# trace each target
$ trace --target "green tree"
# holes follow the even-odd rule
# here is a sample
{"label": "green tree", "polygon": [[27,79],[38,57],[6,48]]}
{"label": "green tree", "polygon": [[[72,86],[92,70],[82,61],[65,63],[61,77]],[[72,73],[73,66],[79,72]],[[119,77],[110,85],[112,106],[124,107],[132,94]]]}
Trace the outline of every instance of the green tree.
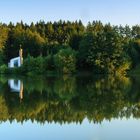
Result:
{"label": "green tree", "polygon": [[70,48],[66,48],[68,49],[63,49],[58,52],[55,56],[55,65],[57,69],[58,70],[63,73],[70,73],[75,72],[76,68],[76,52]]}
{"label": "green tree", "polygon": [[78,58],[78,63],[80,63],[79,65],[85,68],[85,66],[95,71],[95,72],[104,73],[114,73],[116,69],[129,60],[129,58],[125,52],[124,43],[123,44],[123,39],[109,24],[107,25],[103,26],[102,31],[100,27],[98,31],[96,25],[94,30],[94,27],[92,32],[92,30],[84,36],[83,40],[81,42]]}

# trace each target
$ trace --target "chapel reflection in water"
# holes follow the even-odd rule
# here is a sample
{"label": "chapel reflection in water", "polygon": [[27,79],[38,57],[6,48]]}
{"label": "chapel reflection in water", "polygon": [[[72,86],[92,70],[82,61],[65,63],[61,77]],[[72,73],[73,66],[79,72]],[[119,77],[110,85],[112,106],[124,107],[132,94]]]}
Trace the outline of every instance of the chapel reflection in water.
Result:
{"label": "chapel reflection in water", "polygon": [[8,82],[9,87],[10,85],[11,92],[14,92],[19,94],[19,97],[21,101],[23,98],[23,82],[21,80],[13,79],[9,79]]}

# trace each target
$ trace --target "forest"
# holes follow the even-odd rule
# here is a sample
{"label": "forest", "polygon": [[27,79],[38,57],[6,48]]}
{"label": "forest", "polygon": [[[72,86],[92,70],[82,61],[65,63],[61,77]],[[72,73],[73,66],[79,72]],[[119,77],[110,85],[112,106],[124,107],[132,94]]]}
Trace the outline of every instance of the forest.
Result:
{"label": "forest", "polygon": [[[123,26],[119,25],[119,26],[109,24],[104,24],[100,21],[89,22],[86,27],[80,20],[75,22],[65,21],[61,20],[57,22],[50,22],[40,21],[36,23],[27,24],[22,21],[15,24],[11,22],[8,24],[1,23],[0,26],[0,73],[18,73],[27,74],[34,73],[41,74],[49,72],[68,73],[73,73],[81,71],[88,71],[96,73],[105,74],[125,74],[132,71],[137,72],[139,71],[140,63],[139,61],[140,57],[140,26],[136,25],[131,27],[127,25]],[[21,46],[23,50],[24,60],[23,67],[10,69],[6,66],[11,58],[18,56],[18,52]]]}

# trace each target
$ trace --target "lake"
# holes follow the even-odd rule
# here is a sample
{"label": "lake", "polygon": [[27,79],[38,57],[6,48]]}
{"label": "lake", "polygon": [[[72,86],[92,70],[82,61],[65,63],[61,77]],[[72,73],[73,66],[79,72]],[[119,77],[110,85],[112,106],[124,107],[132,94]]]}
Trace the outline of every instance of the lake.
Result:
{"label": "lake", "polygon": [[140,140],[140,132],[139,134],[140,126],[140,77],[111,76],[97,75],[83,74],[81,75],[74,75],[52,76],[34,76],[30,77],[0,76],[0,129],[1,139],[6,140],[13,140],[17,139],[24,140],[68,140],[135,140]]}

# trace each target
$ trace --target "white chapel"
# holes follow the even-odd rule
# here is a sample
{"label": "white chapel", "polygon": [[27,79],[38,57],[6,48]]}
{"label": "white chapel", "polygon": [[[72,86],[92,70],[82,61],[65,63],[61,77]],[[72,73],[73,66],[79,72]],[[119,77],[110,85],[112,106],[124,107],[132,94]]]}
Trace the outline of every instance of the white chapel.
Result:
{"label": "white chapel", "polygon": [[19,54],[19,56],[11,59],[10,60],[9,64],[8,62],[8,67],[12,68],[16,67],[20,67],[23,63],[23,51],[20,47]]}

